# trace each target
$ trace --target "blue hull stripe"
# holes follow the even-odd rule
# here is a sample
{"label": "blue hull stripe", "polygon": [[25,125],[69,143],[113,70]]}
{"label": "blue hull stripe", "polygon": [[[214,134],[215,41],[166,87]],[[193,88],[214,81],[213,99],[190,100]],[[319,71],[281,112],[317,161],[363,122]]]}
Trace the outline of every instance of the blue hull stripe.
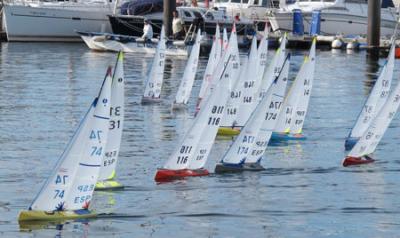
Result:
{"label": "blue hull stripe", "polygon": [[97,118],[109,120],[111,118],[107,117],[104,117],[96,115],[93,116]]}
{"label": "blue hull stripe", "polygon": [[90,167],[99,167],[102,165],[95,165],[97,164],[92,165],[94,164],[89,164],[79,163],[79,165]]}

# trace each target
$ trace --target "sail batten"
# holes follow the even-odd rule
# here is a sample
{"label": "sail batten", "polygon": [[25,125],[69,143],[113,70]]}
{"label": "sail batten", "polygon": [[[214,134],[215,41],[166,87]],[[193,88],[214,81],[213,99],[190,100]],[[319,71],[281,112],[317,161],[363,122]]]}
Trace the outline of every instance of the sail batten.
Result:
{"label": "sail batten", "polygon": [[88,209],[99,173],[101,163],[108,134],[108,120],[106,120],[110,109],[111,93],[111,70],[109,69],[105,78],[98,97],[93,102],[88,112],[85,116],[71,140],[52,173],[30,207],[30,210],[53,211]]}

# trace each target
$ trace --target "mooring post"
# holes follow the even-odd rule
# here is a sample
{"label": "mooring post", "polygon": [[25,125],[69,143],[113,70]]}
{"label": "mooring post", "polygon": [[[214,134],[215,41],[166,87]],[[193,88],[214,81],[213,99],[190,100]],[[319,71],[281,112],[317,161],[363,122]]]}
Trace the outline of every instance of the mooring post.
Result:
{"label": "mooring post", "polygon": [[4,30],[3,25],[3,9],[2,9],[4,5],[4,1],[2,0],[0,0],[0,32],[2,32]]}
{"label": "mooring post", "polygon": [[166,36],[168,37],[172,35],[172,20],[173,16],[172,14],[176,9],[176,1],[174,0],[163,0],[163,7],[164,13],[163,18],[163,22]]}
{"label": "mooring post", "polygon": [[380,37],[381,14],[381,0],[368,0],[368,20],[367,37],[367,41],[369,52],[371,56],[375,57],[379,55]]}

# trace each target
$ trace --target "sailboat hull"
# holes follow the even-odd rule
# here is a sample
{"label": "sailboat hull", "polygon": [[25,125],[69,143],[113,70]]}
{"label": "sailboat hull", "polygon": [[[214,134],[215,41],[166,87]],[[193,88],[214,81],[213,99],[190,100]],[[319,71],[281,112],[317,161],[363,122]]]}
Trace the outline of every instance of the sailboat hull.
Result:
{"label": "sailboat hull", "polygon": [[162,99],[161,101],[161,98],[144,97],[143,98],[142,96],[141,104],[150,104],[161,103]]}
{"label": "sailboat hull", "polygon": [[218,131],[217,135],[228,136],[232,136],[239,135],[240,133],[240,129],[236,128],[230,128],[224,127],[220,127],[218,130]]}
{"label": "sailboat hull", "polygon": [[124,186],[120,183],[114,180],[107,180],[105,181],[100,181],[96,183],[95,189],[96,191],[109,190],[115,190],[124,189]]}
{"label": "sailboat hull", "polygon": [[156,182],[165,182],[182,179],[186,177],[205,176],[209,175],[209,174],[208,170],[204,169],[199,169],[193,170],[187,169],[177,170],[159,169],[156,174],[155,179]]}
{"label": "sailboat hull", "polygon": [[254,172],[266,170],[265,169],[260,163],[251,163],[237,164],[233,164],[219,163],[216,165],[215,172],[216,173],[237,173],[247,171],[252,171]]}
{"label": "sailboat hull", "polygon": [[376,161],[375,160],[369,157],[366,158],[362,157],[353,157],[347,156],[343,161],[343,163],[342,163],[344,167],[359,165],[372,163]]}
{"label": "sailboat hull", "polygon": [[18,219],[19,222],[30,221],[42,221],[63,220],[70,219],[89,218],[93,218],[97,216],[97,214],[92,211],[91,211],[83,209],[82,210],[70,211],[53,211],[55,212],[39,211],[29,210],[20,212]]}
{"label": "sailboat hull", "polygon": [[350,150],[354,147],[357,142],[358,142],[359,138],[352,137],[348,137],[347,139],[346,137],[345,144],[345,150]]}
{"label": "sailboat hull", "polygon": [[180,111],[178,110],[183,110],[187,109],[187,104],[181,103],[173,103],[172,106],[172,110],[175,110]]}
{"label": "sailboat hull", "polygon": [[271,140],[277,141],[288,140],[304,140],[307,138],[302,134],[295,134],[281,133],[273,132],[272,137],[271,135]]}

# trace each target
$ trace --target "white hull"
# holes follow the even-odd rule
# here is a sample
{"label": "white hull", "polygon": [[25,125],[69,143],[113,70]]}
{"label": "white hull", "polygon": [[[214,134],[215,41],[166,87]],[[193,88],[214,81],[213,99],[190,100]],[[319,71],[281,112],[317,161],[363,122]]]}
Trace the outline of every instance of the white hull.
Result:
{"label": "white hull", "polygon": [[[110,51],[115,52],[122,51],[125,53],[129,53],[152,54],[156,54],[156,45],[146,47],[143,43],[137,42],[130,42],[124,43],[114,40],[105,40],[107,39],[102,40],[102,36],[82,36],[81,37],[89,48],[96,51]],[[181,48],[167,48],[165,52],[167,56],[181,56],[185,57],[188,56],[188,50]]]}
{"label": "white hull", "polygon": [[[348,35],[367,35],[367,29],[368,20],[367,11],[367,4],[354,4],[358,6],[352,6],[350,4],[346,4],[346,6],[351,6],[347,9],[357,9],[358,11],[354,10],[350,11],[330,9],[323,9],[321,12],[321,35],[335,35],[339,34]],[[288,31],[292,31],[293,20],[293,16],[292,12],[284,11],[281,10],[274,13],[274,15],[269,18],[274,31],[279,30]],[[393,9],[389,9],[382,9],[381,16],[381,36],[392,36],[396,23],[396,20]],[[310,30],[311,16],[311,12],[303,12],[303,18],[304,30],[307,34]]]}
{"label": "white hull", "polygon": [[29,6],[11,5],[6,5],[4,8],[4,23],[7,34],[8,41],[81,41],[80,35],[74,31],[111,32],[111,28],[106,14],[111,14],[111,7],[106,6],[100,7],[71,9],[66,7],[62,8],[33,7]]}

